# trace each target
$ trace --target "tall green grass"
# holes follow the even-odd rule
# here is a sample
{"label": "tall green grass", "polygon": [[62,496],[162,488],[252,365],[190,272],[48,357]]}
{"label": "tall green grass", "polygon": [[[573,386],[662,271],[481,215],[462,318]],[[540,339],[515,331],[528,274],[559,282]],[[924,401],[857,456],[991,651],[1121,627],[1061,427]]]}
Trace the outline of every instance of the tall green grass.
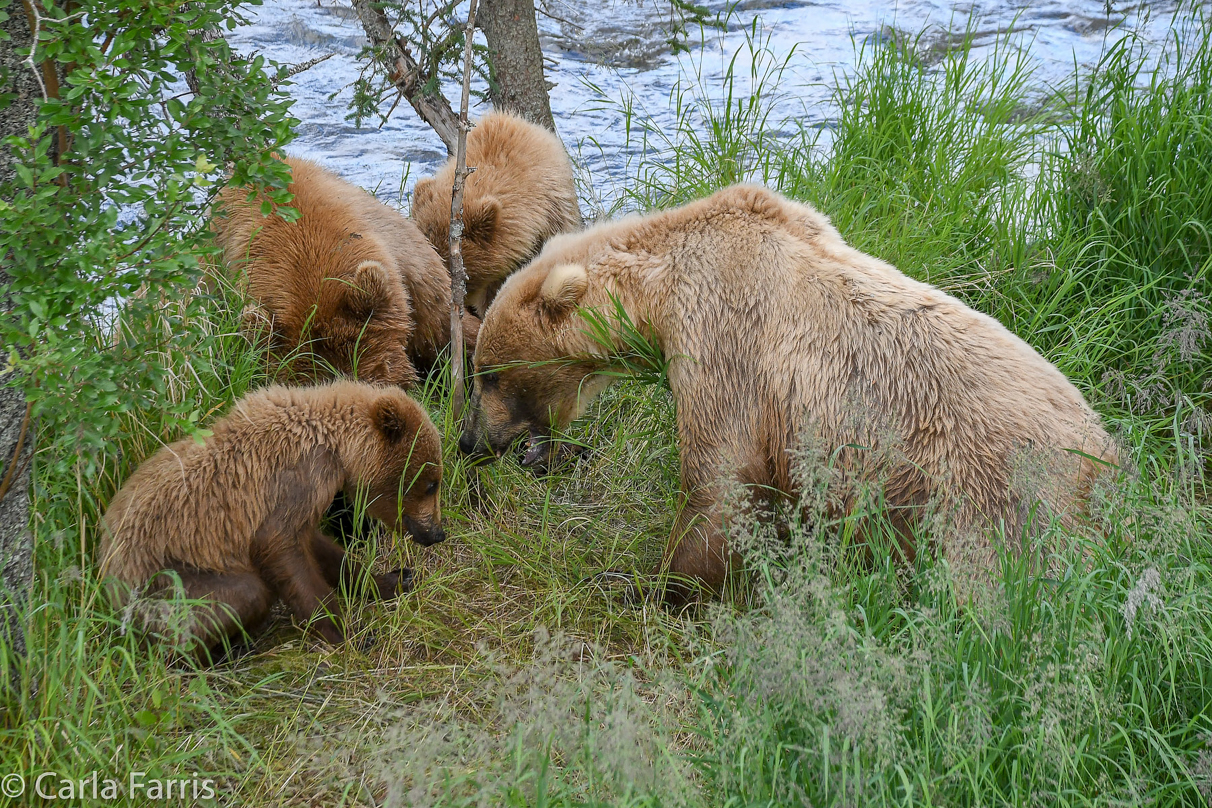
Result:
{"label": "tall green grass", "polygon": [[992,53],[978,58],[966,37],[933,70],[927,70],[917,54],[919,39],[866,41],[858,53],[859,70],[834,90],[833,102],[840,113],[828,144],[814,136],[793,144],[773,181],[789,195],[811,202],[827,213],[849,241],[923,280],[955,286],[981,283],[1013,256],[1009,246],[1024,241],[1027,186],[1024,176],[1037,150],[1040,125],[1024,115],[1032,78],[1029,56],[1006,41],[997,42]]}
{"label": "tall green grass", "polygon": [[1187,45],[1176,36],[1161,53],[1158,73],[1143,73],[1149,48],[1130,36],[1111,47],[1088,81],[1071,89],[1074,99],[1065,109],[1071,119],[1038,195],[1038,219],[1048,227],[1056,252],[1070,266],[1064,277],[1049,279],[1048,287],[1065,290],[1069,309],[1083,308],[1100,330],[1097,344],[1082,345],[1091,362],[1105,365],[1104,378],[1118,407],[1165,430],[1178,418],[1201,441],[1209,440],[1211,424],[1197,412],[1208,404],[1211,348],[1208,320],[1212,313],[1212,191],[1207,178],[1212,155],[1212,52],[1208,46],[1207,21],[1199,10],[1194,18],[1178,22],[1201,27],[1202,33]]}
{"label": "tall green grass", "polygon": [[1049,557],[1060,538],[1055,533],[1023,557],[1003,556],[999,585],[991,597],[958,609],[950,571],[924,560],[908,581],[890,564],[863,571],[825,562],[831,530],[799,528],[789,552],[750,555],[763,582],[748,614],[720,616],[712,636],[721,646],[715,666],[701,681],[700,725],[709,745],[696,759],[726,805],[1101,805],[1124,804],[1196,805],[1212,783],[1207,765],[1212,715],[1212,554],[1207,507],[1183,506],[1178,492],[1132,485],[1112,493],[1100,515],[1102,529],[1085,536],[1063,536],[1067,549]]}
{"label": "tall green grass", "polygon": [[[200,776],[214,780],[218,790],[230,790],[258,760],[258,749],[241,731],[258,710],[250,702],[257,689],[273,685],[273,674],[259,674],[244,687],[230,690],[220,681],[179,668],[162,648],[148,647],[131,629],[130,615],[112,609],[95,570],[96,537],[105,504],[142,458],[179,435],[170,434],[156,411],[113,415],[126,425],[124,442],[105,457],[76,458],[77,474],[58,479],[47,474],[46,465],[71,468],[73,463],[37,464],[31,508],[36,539],[36,576],[27,632],[28,655],[15,658],[7,648],[0,648],[0,772],[27,775],[27,794],[15,804],[35,803],[33,776],[51,771],[45,791],[68,794],[61,781],[117,779],[125,787],[130,771],[144,771],[146,780]],[[264,380],[264,360],[236,330],[239,308],[234,315],[219,313],[207,325],[211,333],[207,352],[170,375],[164,395],[196,403],[198,421],[208,422],[235,397]],[[96,332],[96,350],[112,350],[121,343],[124,325],[117,321]],[[74,786],[74,793],[88,799],[63,800],[65,804],[88,804],[93,788]],[[171,305],[157,327],[170,329],[178,307]],[[78,471],[90,460],[100,469],[92,478]]]}
{"label": "tall green grass", "polygon": [[[1185,47],[1168,44],[1159,75],[1143,43],[1127,38],[1065,88],[1041,88],[1010,40],[978,55],[964,38],[938,61],[921,59],[913,37],[863,44],[856,72],[835,89],[837,116],[826,137],[772,117],[786,62],[754,33],[719,87],[690,74],[672,94],[679,124],[661,131],[633,114],[635,140],[662,157],[633,165],[627,204],[646,209],[682,203],[744,178],[764,181],[825,211],[851,243],[999,318],[1068,374],[1119,434],[1128,475],[1096,493],[1089,524],[1070,531],[1047,525],[1032,552],[1004,559],[988,596],[958,607],[952,570],[923,556],[913,570],[896,564],[888,536],[857,548],[852,521],[829,522],[811,496],[783,539],[754,524],[732,536],[747,552],[749,579],[729,601],[675,613],[614,591],[596,572],[646,573],[658,559],[680,501],[672,403],[659,381],[664,360],[644,336],[608,312],[586,318],[585,329],[620,349],[618,366],[638,377],[613,387],[568,437],[592,448],[590,455],[538,479],[512,459],[475,468],[453,451],[458,432],[439,373],[417,393],[445,435],[444,545],[423,550],[371,534],[352,548],[383,567],[417,567],[419,588],[393,604],[348,603],[360,632],[345,648],[324,648],[279,614],[246,658],[198,671],[174,665],[162,649],[140,643],[105,601],[94,567],[95,532],[106,503],[142,458],[173,438],[153,408],[124,414],[124,440],[98,462],[99,476],[51,474],[64,463],[38,460],[35,499],[38,573],[27,658],[12,661],[0,705],[0,772],[122,775],[128,771],[215,778],[221,804],[604,806],[947,805],[1200,805],[1212,794],[1212,524],[1206,476],[1211,449],[1208,225],[1212,218],[1212,29],[1198,11],[1184,10]],[[203,424],[270,377],[262,349],[237,333],[241,303],[228,289],[214,300],[208,349],[175,370],[165,395],[195,402]],[[822,478],[806,459],[804,479]]]}

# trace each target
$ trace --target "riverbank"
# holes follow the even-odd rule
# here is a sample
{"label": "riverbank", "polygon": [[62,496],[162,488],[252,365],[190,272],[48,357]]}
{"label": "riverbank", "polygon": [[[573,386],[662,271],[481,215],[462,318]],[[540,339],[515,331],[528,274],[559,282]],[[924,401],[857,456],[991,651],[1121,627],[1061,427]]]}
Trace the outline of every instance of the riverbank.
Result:
{"label": "riverbank", "polygon": [[[93,484],[37,470],[38,584],[29,647],[0,729],[0,774],[155,778],[211,778],[219,805],[1021,805],[1200,804],[1212,790],[1212,519],[1207,482],[1212,441],[1212,300],[1212,26],[1200,20],[1200,37],[1151,84],[1152,55],[1125,43],[1104,55],[1089,79],[1041,104],[1014,47],[976,58],[956,47],[934,64],[896,36],[870,44],[852,78],[834,89],[839,114],[825,148],[810,127],[800,136],[769,139],[763,102],[781,89],[735,74],[737,103],[723,110],[691,91],[665,131],[670,150],[640,148],[623,187],[628,205],[646,210],[688,200],[750,175],[826,211],[849,242],[997,317],[1071,377],[1123,443],[1126,476],[1094,495],[1090,523],[1070,532],[1051,524],[1023,555],[1007,554],[987,597],[958,609],[951,571],[925,557],[909,568],[895,561],[891,536],[858,547],[854,520],[829,521],[810,497],[784,544],[738,527],[751,575],[724,603],[674,613],[585,580],[604,570],[645,574],[658,558],[679,503],[671,402],[663,388],[631,381],[612,389],[568,435],[592,449],[577,465],[538,479],[512,459],[474,470],[458,457],[445,389],[437,380],[421,393],[448,446],[443,505],[449,541],[433,548],[366,541],[355,552],[419,571],[417,591],[391,604],[350,604],[363,633],[343,648],[326,648],[279,613],[248,657],[204,671],[183,670],[127,633],[123,614],[107,608],[91,562],[100,512],[138,461],[170,438],[154,410],[124,414],[128,427]],[[210,311],[211,340],[164,394],[194,399],[207,420],[266,379],[264,356],[238,333],[239,300]],[[131,804],[160,804],[144,793]]]}

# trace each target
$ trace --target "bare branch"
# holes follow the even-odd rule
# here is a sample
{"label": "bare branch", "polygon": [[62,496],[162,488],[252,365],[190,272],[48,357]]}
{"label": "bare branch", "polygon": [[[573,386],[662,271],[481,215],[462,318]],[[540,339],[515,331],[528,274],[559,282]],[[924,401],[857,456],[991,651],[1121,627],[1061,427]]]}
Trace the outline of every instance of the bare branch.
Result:
{"label": "bare branch", "polygon": [[[53,60],[45,60],[39,65],[35,60],[42,28],[42,23],[46,18],[42,16],[31,0],[23,0],[23,5],[32,36],[29,55],[22,63],[30,68],[36,79],[44,102],[60,99],[59,68]],[[64,158],[70,146],[70,136],[66,126],[60,125],[56,129],[55,149],[53,153],[56,165]],[[59,23],[79,19],[84,12],[78,12],[59,19]],[[60,175],[56,181],[63,187],[67,181],[66,175]]]}
{"label": "bare branch", "polygon": [[470,0],[464,39],[464,66],[460,112],[456,145],[456,168],[452,189],[451,221],[449,231],[449,252],[452,296],[450,329],[451,333],[452,368],[452,413],[456,422],[461,421],[465,404],[463,317],[466,288],[466,277],[461,248],[463,228],[463,195],[466,178],[473,169],[466,167],[466,138],[471,126],[468,116],[472,59],[472,48],[477,1]]}
{"label": "bare branch", "polygon": [[11,459],[8,464],[7,470],[3,478],[0,482],[0,501],[6,497],[15,474],[19,475],[24,469],[29,460],[27,456],[25,463],[21,462],[23,449],[30,426],[32,410],[32,402],[28,402],[25,411],[20,427],[16,445]]}
{"label": "bare branch", "polygon": [[301,73],[333,57],[335,52],[330,53],[300,63],[289,65],[283,74],[277,77],[274,81],[275,85],[283,81]]}
{"label": "bare branch", "polygon": [[396,98],[393,102],[387,114],[382,117],[379,127],[380,130],[394,112],[403,96],[403,92],[398,92]]}
{"label": "bare branch", "polygon": [[548,18],[573,28],[580,32],[584,32],[584,27],[563,17],[554,14],[547,10],[543,4],[536,4],[535,9],[538,13],[542,14]]}
{"label": "bare branch", "polygon": [[412,56],[405,43],[396,36],[388,19],[372,0],[352,0],[369,40],[389,69],[389,77],[421,118],[430,125],[443,141],[449,154],[455,154],[459,133],[459,123],[457,117],[444,98],[426,93],[424,89],[432,77],[426,74]]}
{"label": "bare branch", "polygon": [[50,99],[46,82],[43,77],[43,67],[36,63],[35,56],[40,37],[42,17],[30,0],[24,0],[23,5],[28,18],[32,34],[32,42],[29,55],[24,62],[34,74],[38,82],[42,95],[43,102]]}

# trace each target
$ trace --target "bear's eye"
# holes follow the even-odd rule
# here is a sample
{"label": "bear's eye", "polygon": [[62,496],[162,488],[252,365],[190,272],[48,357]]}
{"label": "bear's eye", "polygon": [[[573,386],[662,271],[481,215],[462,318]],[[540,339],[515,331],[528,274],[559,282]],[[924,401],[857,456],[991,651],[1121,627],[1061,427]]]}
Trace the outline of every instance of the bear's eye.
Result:
{"label": "bear's eye", "polygon": [[495,372],[490,372],[486,373],[482,373],[480,377],[483,385],[494,387],[499,383],[499,375]]}
{"label": "bear's eye", "polygon": [[437,481],[433,481],[427,486],[426,491],[426,495],[432,495],[437,491],[439,484]]}

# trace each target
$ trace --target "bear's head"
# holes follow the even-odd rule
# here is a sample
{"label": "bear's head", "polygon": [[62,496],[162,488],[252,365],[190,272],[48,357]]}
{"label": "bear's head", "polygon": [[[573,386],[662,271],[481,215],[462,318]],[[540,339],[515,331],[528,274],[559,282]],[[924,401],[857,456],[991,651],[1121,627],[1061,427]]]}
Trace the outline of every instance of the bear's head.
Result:
{"label": "bear's head", "polygon": [[[515,268],[516,260],[504,254],[502,240],[497,238],[501,204],[495,195],[476,193],[475,181],[469,179],[465,188],[463,207],[464,226],[462,248],[463,259],[468,276],[469,292],[480,286],[501,280]],[[449,243],[452,191],[449,181],[439,187],[439,178],[427,178],[417,182],[413,192],[412,213],[414,221],[448,266],[450,256]]]}
{"label": "bear's head", "polygon": [[540,260],[510,277],[484,318],[477,337],[471,400],[458,447],[466,454],[499,458],[517,438],[526,435],[529,441],[522,464],[542,468],[553,458],[555,446],[550,439],[554,429],[562,429],[582,414],[590,402],[615,379],[600,372],[608,365],[601,348],[588,335],[579,311],[591,282],[585,267],[579,264],[549,264]]}
{"label": "bear's head", "polygon": [[413,327],[410,299],[401,279],[393,277],[380,262],[363,260],[351,273],[324,276],[315,302],[273,324],[273,340],[279,351],[298,349],[294,357],[288,356],[291,366],[314,378],[340,374],[366,382],[409,387],[417,381],[417,373],[406,351]]}
{"label": "bear's head", "polygon": [[369,444],[361,443],[354,451],[356,458],[350,463],[353,471],[347,483],[347,492],[353,497],[360,488],[366,497],[367,512],[397,533],[407,533],[419,544],[427,546],[441,542],[446,538],[441,525],[440,495],[442,476],[442,457],[439,433],[426,412],[420,405],[400,390],[385,387],[375,392],[369,401],[366,414],[371,427]]}

